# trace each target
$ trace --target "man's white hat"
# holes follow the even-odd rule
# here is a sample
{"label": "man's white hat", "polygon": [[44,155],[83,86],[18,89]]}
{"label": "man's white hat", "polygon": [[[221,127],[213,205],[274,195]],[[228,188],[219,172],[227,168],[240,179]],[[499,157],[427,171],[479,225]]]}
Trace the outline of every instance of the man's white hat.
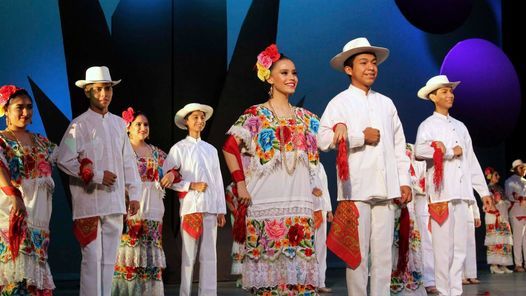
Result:
{"label": "man's white hat", "polygon": [[207,105],[196,103],[190,103],[186,105],[176,113],[174,120],[175,121],[175,125],[181,129],[186,130],[187,130],[187,126],[185,124],[185,119],[186,115],[192,112],[196,111],[200,111],[204,112],[205,116],[205,121],[206,121],[212,116],[213,112],[213,108]]}
{"label": "man's white hat", "polygon": [[352,40],[347,43],[343,48],[342,52],[333,57],[330,62],[331,66],[335,69],[339,71],[344,72],[344,62],[350,57],[357,54],[362,53],[370,52],[375,54],[377,61],[377,66],[381,63],[386,60],[389,55],[389,51],[387,48],[371,46],[368,40],[364,37],[360,37]]}
{"label": "man's white hat", "polygon": [[443,87],[452,87],[450,88],[454,89],[457,87],[460,82],[461,81],[450,82],[447,77],[446,75],[438,75],[429,79],[424,87],[420,88],[420,89],[417,94],[418,97],[425,100],[429,100],[428,95],[435,90],[436,90]]}
{"label": "man's white hat", "polygon": [[521,159],[517,159],[513,161],[512,164],[510,171],[513,172],[515,171],[515,168],[521,165],[525,165]]}
{"label": "man's white hat", "polygon": [[87,84],[100,83],[110,83],[114,86],[121,82],[122,80],[112,81],[110,73],[108,67],[104,66],[94,66],[86,69],[86,76],[85,80],[79,80],[75,82],[75,85],[80,88],[84,88]]}

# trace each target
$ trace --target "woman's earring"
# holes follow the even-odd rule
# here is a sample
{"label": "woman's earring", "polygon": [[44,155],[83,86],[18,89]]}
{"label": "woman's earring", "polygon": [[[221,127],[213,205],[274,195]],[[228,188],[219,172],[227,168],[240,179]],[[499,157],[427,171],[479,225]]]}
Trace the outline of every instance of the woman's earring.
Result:
{"label": "woman's earring", "polygon": [[268,92],[269,98],[272,98],[273,96],[273,85],[271,85],[269,91]]}

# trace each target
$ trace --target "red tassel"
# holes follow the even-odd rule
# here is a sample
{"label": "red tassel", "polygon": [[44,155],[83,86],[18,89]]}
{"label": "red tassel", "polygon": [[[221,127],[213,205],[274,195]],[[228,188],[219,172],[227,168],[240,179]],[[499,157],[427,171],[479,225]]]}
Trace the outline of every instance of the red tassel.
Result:
{"label": "red tassel", "polygon": [[341,181],[345,181],[349,180],[350,174],[349,166],[348,161],[347,145],[345,140],[341,139],[340,140],[338,144],[338,150],[336,162],[338,173],[338,177],[339,177]]}
{"label": "red tassel", "polygon": [[20,244],[24,241],[26,234],[27,224],[25,220],[25,214],[21,215],[17,215],[12,207],[10,212],[9,219],[9,229],[8,234],[9,244],[13,261],[15,261],[19,253]]}
{"label": "red tassel", "polygon": [[93,163],[92,162],[90,159],[86,158],[85,158],[80,161],[80,170],[79,175],[86,185],[90,183],[93,178],[94,174],[92,168],[87,166]]}
{"label": "red tassel", "polygon": [[403,207],[401,210],[400,222],[399,235],[399,239],[398,243],[399,247],[397,269],[397,271],[402,272],[406,270],[408,261],[409,244],[410,226],[410,220],[409,213],[407,207]]}
{"label": "red tassel", "polygon": [[234,223],[232,231],[233,231],[233,239],[238,243],[242,244],[245,242],[246,236],[246,218],[247,206],[243,204],[239,204],[236,212],[235,215]]}
{"label": "red tassel", "polygon": [[434,149],[433,157],[434,165],[434,169],[433,182],[435,186],[435,191],[439,192],[440,191],[441,191],[443,176],[443,164],[444,152],[438,147],[437,142],[432,142],[431,147],[435,148]]}

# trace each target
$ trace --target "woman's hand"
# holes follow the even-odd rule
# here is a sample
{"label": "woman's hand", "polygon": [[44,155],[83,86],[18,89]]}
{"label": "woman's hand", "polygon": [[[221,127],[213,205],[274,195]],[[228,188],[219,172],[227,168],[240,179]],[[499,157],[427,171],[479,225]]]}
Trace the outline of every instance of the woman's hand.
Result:
{"label": "woman's hand", "polygon": [[238,197],[239,202],[242,204],[247,206],[251,204],[251,197],[246,187],[246,185],[245,181],[241,181],[237,183]]}
{"label": "woman's hand", "polygon": [[25,215],[26,211],[26,208],[23,199],[19,197],[15,196],[9,196],[9,197],[11,200],[12,205],[12,209],[11,210],[15,212],[15,215],[20,216]]}
{"label": "woman's hand", "polygon": [[170,171],[161,179],[160,183],[161,187],[166,188],[172,186],[173,182],[175,178],[174,172]]}
{"label": "woman's hand", "polygon": [[316,187],[316,189],[315,187],[312,191],[312,194],[317,197],[321,197],[323,193],[322,190]]}

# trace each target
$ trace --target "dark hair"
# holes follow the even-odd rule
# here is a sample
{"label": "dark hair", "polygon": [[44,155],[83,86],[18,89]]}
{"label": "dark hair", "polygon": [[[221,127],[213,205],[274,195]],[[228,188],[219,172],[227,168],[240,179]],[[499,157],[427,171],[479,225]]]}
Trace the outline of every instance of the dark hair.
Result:
{"label": "dark hair", "polygon": [[198,111],[204,113],[206,117],[206,112],[205,112],[201,110],[194,110],[190,112],[189,112],[185,115],[183,119],[186,120],[188,120],[189,116],[196,111]]}
{"label": "dark hair", "polygon": [[275,64],[280,61],[283,60],[288,60],[293,61],[288,57],[286,56],[282,53],[280,53],[280,57],[277,61],[273,62],[269,69],[271,72],[272,70],[273,69]]}
{"label": "dark hair", "polygon": [[376,54],[373,52],[361,52],[353,55],[346,59],[343,64],[345,68],[347,66],[348,66],[352,68],[353,66],[354,59],[355,59],[357,55],[364,54],[371,54],[375,56],[376,58]]}
{"label": "dark hair", "polygon": [[135,111],[134,114],[134,118],[132,122],[136,120],[137,117],[141,115],[145,117],[149,122],[148,116],[143,112],[139,110],[140,111]]}

